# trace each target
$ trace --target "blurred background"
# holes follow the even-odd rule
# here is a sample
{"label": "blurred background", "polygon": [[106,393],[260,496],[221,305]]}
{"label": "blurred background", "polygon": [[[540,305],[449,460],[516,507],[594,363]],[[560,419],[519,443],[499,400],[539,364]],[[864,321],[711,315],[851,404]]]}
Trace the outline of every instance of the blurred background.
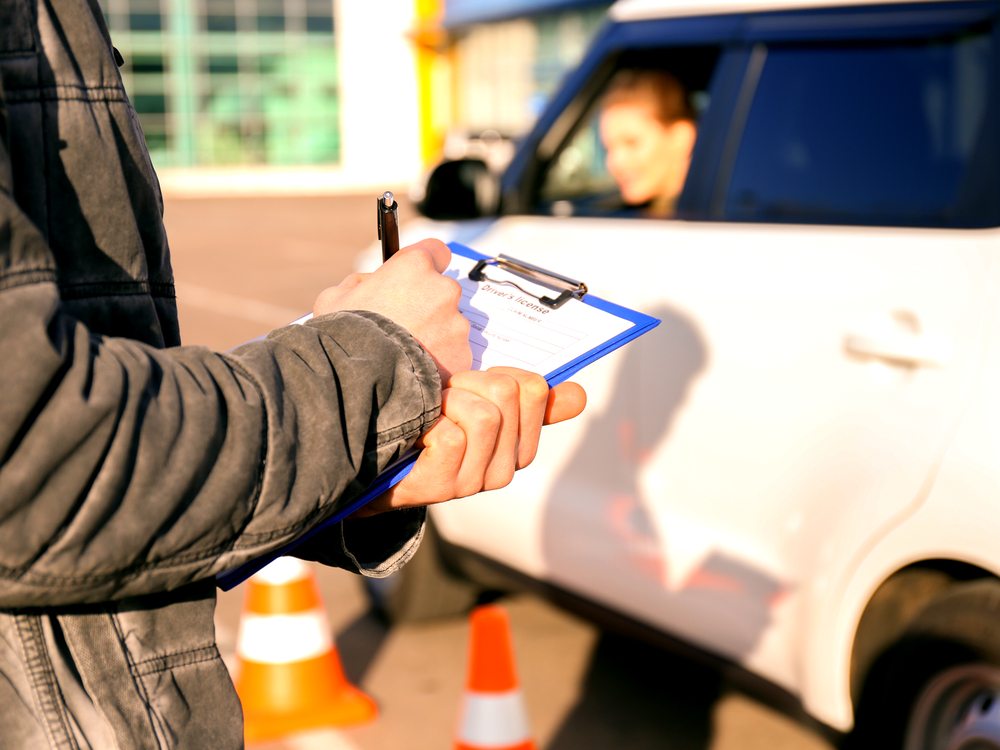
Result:
{"label": "blurred background", "polygon": [[389,0],[377,3],[313,0],[102,0],[114,44],[124,56],[123,74],[166,192],[206,192],[346,189],[408,183],[443,155],[455,156],[471,152],[488,156],[498,165],[511,153],[506,141],[527,129],[565,71],[577,62],[610,3],[587,0],[484,1],[456,0]]}

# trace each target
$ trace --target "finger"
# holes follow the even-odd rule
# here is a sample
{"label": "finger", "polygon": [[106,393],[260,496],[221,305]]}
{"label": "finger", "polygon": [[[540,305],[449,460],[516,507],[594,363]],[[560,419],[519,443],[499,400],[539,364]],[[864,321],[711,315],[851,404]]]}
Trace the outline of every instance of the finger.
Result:
{"label": "finger", "polygon": [[442,273],[450,266],[451,252],[447,245],[437,239],[429,238],[400,249],[387,263],[398,262],[398,259],[410,256],[421,255],[426,258],[437,273]]}
{"label": "finger", "polygon": [[463,390],[476,395],[496,408],[499,421],[495,443],[484,478],[484,489],[495,489],[509,484],[517,467],[518,446],[520,427],[520,401],[518,380],[506,374],[490,371],[465,371],[453,375],[449,380],[449,387],[458,390]]}
{"label": "finger", "polygon": [[585,407],[587,402],[587,396],[585,390],[575,382],[565,382],[555,386],[550,390],[543,424],[553,424],[573,418],[579,415]]}
{"label": "finger", "polygon": [[538,444],[549,397],[549,387],[543,376],[519,368],[505,367],[492,367],[489,372],[507,375],[517,381],[519,396],[519,427],[516,468],[523,468],[533,461],[537,452]]}
{"label": "finger", "polygon": [[354,517],[363,517],[396,509],[423,506],[455,498],[454,482],[460,470],[466,445],[465,433],[454,422],[443,416],[419,439],[418,444],[422,449],[409,473],[383,494],[354,513]]}
{"label": "finger", "polygon": [[422,449],[411,472],[396,486],[413,495],[419,492],[420,504],[443,501],[454,497],[456,480],[461,470],[468,444],[466,433],[456,422],[443,415],[420,439],[418,443]]}
{"label": "finger", "polygon": [[455,481],[455,497],[462,497],[476,493],[484,489],[493,489],[501,485],[495,484],[493,463],[503,419],[500,408],[491,400],[463,388],[449,387],[442,394],[442,414],[457,424],[464,431],[466,446],[461,466]]}

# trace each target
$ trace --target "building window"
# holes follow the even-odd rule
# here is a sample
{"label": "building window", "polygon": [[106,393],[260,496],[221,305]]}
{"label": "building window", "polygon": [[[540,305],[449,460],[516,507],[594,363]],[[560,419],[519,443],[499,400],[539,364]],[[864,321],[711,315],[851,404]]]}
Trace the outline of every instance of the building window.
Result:
{"label": "building window", "polygon": [[161,31],[164,27],[161,4],[160,0],[135,0],[129,4],[128,15],[128,26],[131,31],[144,32],[154,32]]}
{"label": "building window", "polygon": [[306,0],[306,5],[305,28],[307,32],[319,34],[332,34],[333,30],[333,10],[332,3],[325,0]]}

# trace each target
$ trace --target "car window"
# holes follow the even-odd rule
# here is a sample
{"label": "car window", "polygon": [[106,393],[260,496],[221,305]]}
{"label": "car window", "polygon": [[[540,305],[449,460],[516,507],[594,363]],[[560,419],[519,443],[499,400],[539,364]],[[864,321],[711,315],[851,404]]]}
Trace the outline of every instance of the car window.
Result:
{"label": "car window", "polygon": [[769,47],[725,194],[724,219],[737,220],[933,226],[988,226],[997,224],[996,114],[988,92],[995,90],[992,35],[982,32],[933,42]]}
{"label": "car window", "polygon": [[582,124],[574,133],[569,142],[559,152],[548,171],[541,190],[540,199],[543,204],[557,204],[562,201],[571,205],[561,207],[563,211],[571,211],[574,203],[582,205],[590,199],[614,196],[616,190],[614,181],[605,164],[606,153],[600,141],[596,108],[592,107]]}
{"label": "car window", "polygon": [[608,107],[608,94],[621,91],[623,78],[633,77],[638,80],[672,79],[683,93],[688,113],[696,126],[709,104],[709,84],[720,53],[717,49],[692,48],[687,50],[669,50],[645,51],[641,58],[635,56],[619,59],[601,87],[585,91],[580,95],[587,100],[577,108],[584,113],[546,167],[534,202],[536,212],[566,215],[612,215],[638,217],[652,215],[646,200],[631,203],[622,197],[621,168],[609,169],[609,152],[606,133],[602,136],[601,117]]}

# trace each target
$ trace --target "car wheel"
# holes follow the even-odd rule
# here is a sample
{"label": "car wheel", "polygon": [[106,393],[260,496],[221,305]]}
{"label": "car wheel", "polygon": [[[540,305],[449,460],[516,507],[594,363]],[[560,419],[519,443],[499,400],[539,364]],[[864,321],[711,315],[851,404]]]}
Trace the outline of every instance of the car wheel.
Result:
{"label": "car wheel", "polygon": [[900,640],[877,660],[868,677],[858,706],[856,728],[847,745],[857,750],[1000,750],[1000,581],[980,580],[958,585],[934,600],[913,622]]}
{"label": "car wheel", "polygon": [[367,594],[375,612],[388,624],[397,624],[458,616],[468,613],[477,602],[482,589],[448,566],[442,558],[440,537],[428,519],[420,547],[410,561],[394,574],[382,579],[365,578]]}

